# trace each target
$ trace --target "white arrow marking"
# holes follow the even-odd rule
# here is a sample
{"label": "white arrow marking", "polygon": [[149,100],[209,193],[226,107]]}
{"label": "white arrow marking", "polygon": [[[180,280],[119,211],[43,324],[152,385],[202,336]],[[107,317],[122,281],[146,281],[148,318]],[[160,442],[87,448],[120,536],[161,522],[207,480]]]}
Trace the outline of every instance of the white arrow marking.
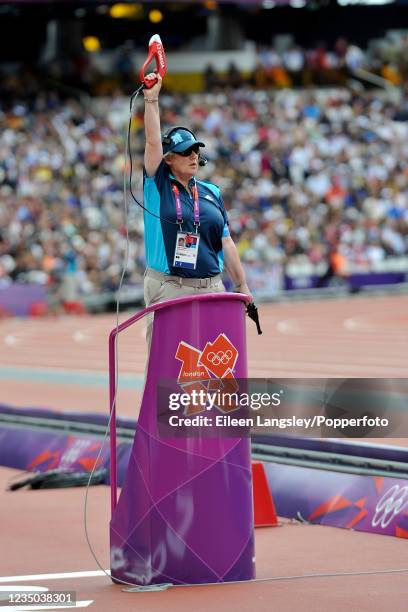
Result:
{"label": "white arrow marking", "polygon": [[8,334],[8,335],[4,337],[4,343],[9,346],[13,346],[18,342],[17,338],[13,335],[12,334]]}
{"label": "white arrow marking", "polygon": [[355,318],[349,318],[344,320],[343,325],[344,328],[351,331],[373,331],[376,329],[373,325],[366,321]]}
{"label": "white arrow marking", "polygon": [[299,328],[294,321],[288,320],[282,320],[278,322],[277,321],[276,328],[280,333],[292,333],[294,334],[299,333]]}

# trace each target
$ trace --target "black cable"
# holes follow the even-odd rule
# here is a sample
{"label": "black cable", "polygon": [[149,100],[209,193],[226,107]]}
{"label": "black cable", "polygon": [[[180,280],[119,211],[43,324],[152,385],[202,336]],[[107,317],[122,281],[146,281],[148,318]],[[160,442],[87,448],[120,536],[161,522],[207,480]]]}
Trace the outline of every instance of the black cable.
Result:
{"label": "black cable", "polygon": [[[114,397],[110,409],[110,413],[105,432],[100,449],[89,477],[85,492],[83,512],[83,521],[86,540],[89,549],[97,565],[110,581],[111,579],[110,573],[100,563],[91,543],[88,531],[87,520],[87,515],[88,495],[91,482],[93,477],[96,472],[96,467],[102,454],[102,452],[110,430],[110,426],[116,403],[119,380],[119,361],[118,338],[120,298],[124,277],[128,266],[129,258],[129,234],[128,211],[128,200],[126,174],[127,159],[127,155],[130,151],[129,145],[130,137],[130,129],[133,100],[140,92],[144,88],[141,86],[131,95],[129,127],[128,130],[128,139],[125,148],[125,162],[123,178],[124,204],[125,224],[126,232],[125,236],[126,240],[126,245],[125,258],[116,298],[116,315],[115,360],[115,388]],[[124,585],[133,586],[135,584],[115,577],[115,581]],[[136,202],[143,208],[143,206],[134,198]]]}
{"label": "black cable", "polygon": [[258,578],[247,580],[226,581],[211,583],[197,583],[179,584],[167,583],[135,586],[134,588],[125,588],[121,591],[128,592],[142,592],[166,590],[170,588],[203,587],[207,586],[214,587],[220,587],[241,584],[246,584],[251,585],[257,583],[261,583],[278,581],[282,581],[317,578],[365,576],[385,575],[389,574],[408,573],[408,568],[395,568],[397,569],[374,570],[350,572],[331,572],[306,574],[285,576],[276,576],[265,578]]}

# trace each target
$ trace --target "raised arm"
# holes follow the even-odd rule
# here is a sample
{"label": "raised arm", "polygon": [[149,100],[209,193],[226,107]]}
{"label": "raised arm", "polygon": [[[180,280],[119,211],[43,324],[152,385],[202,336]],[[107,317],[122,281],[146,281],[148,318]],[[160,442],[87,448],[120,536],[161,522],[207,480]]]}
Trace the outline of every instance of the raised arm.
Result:
{"label": "raised arm", "polygon": [[144,163],[147,175],[154,176],[161,161],[163,156],[161,137],[161,131],[159,105],[159,94],[162,84],[162,79],[160,75],[154,73],[150,73],[144,78],[147,80],[152,80],[157,78],[157,82],[152,88],[144,90],[145,106],[144,120],[146,144],[145,143]]}

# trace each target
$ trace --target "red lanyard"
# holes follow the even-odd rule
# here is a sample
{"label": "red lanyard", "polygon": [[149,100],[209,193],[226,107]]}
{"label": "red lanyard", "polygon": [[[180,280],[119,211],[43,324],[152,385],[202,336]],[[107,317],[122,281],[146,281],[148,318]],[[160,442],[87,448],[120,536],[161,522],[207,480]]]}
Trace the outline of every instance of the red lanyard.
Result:
{"label": "red lanyard", "polygon": [[[192,187],[192,192],[194,203],[194,223],[195,229],[197,232],[197,229],[200,224],[199,216],[200,214],[200,208],[198,191],[195,181]],[[177,221],[181,227],[183,222],[182,209],[179,193],[179,189],[175,183],[173,183],[172,188],[174,194],[176,210],[177,217]]]}

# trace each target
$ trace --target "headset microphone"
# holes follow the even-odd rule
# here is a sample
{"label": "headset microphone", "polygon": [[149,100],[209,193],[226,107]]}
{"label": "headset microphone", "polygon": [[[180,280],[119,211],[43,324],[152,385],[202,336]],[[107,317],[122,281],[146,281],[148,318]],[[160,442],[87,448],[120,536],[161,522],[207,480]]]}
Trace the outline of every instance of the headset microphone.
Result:
{"label": "headset microphone", "polygon": [[207,158],[200,154],[199,157],[198,163],[201,167],[205,166],[208,162]]}

